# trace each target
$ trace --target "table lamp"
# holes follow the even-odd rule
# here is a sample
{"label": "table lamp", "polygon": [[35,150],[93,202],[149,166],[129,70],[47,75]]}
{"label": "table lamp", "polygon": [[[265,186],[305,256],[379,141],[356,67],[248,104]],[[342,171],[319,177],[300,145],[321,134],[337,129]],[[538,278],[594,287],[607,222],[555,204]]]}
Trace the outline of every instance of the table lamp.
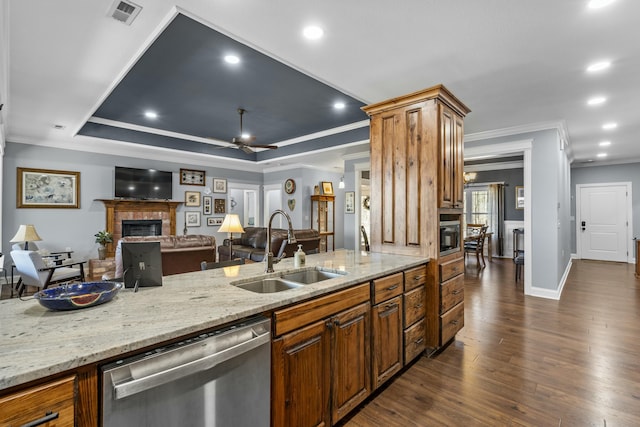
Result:
{"label": "table lamp", "polygon": [[28,250],[28,241],[40,241],[42,240],[36,231],[34,226],[30,224],[26,225],[20,225],[18,230],[14,237],[9,241],[12,243],[24,242],[24,250]]}
{"label": "table lamp", "polygon": [[236,214],[227,214],[224,219],[222,224],[218,230],[218,232],[225,232],[229,233],[229,260],[231,260],[233,255],[232,248],[233,233],[244,233],[244,230],[240,222],[239,216]]}

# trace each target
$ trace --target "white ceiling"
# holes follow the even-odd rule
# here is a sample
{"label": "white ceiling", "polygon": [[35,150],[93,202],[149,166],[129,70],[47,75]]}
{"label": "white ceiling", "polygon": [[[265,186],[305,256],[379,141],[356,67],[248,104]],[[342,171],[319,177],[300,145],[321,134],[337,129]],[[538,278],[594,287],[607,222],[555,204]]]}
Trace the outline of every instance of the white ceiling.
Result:
{"label": "white ceiling", "polygon": [[[102,152],[140,150],[149,158],[171,155],[172,160],[215,165],[215,159],[198,160],[191,154],[178,155],[151,149],[131,148],[125,143],[108,143],[88,137],[74,136],[178,7],[217,29],[364,102],[372,103],[442,83],[472,110],[465,120],[466,135],[542,123],[565,125],[575,162],[591,160],[610,163],[640,161],[640,116],[637,105],[640,94],[640,0],[618,0],[599,10],[587,9],[588,0],[402,0],[397,2],[376,0],[329,0],[312,2],[297,0],[136,0],[144,8],[130,27],[105,16],[113,0],[3,0],[3,13],[9,25],[5,29],[8,94],[2,96],[6,140]],[[369,149],[365,144],[326,153],[326,163],[303,156],[282,160],[278,164],[341,164],[340,157]],[[312,43],[300,37],[302,26],[313,23],[324,27],[325,38]],[[587,64],[604,59],[613,62],[609,70],[595,74],[586,73]],[[587,99],[595,95],[607,96],[606,104],[596,107],[586,106]],[[616,131],[604,132],[600,126],[609,120],[619,123]],[[613,143],[604,151],[597,144],[605,138]],[[605,160],[595,158],[600,150],[609,153]],[[62,131],[53,129],[54,123],[66,126]],[[251,165],[263,169],[277,164]]]}

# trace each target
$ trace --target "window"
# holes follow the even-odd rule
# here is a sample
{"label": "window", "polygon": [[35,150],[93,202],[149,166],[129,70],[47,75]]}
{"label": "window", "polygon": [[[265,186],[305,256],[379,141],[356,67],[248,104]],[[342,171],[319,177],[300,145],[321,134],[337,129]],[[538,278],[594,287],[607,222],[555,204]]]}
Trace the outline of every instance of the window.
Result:
{"label": "window", "polygon": [[488,187],[483,186],[481,187],[469,187],[465,189],[464,195],[465,219],[466,224],[489,224],[489,194]]}

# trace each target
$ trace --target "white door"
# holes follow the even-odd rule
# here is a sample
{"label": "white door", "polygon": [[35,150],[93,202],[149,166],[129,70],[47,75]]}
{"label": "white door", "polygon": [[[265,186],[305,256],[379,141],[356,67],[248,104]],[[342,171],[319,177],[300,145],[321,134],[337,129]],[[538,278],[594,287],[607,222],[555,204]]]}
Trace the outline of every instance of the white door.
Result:
{"label": "white door", "polygon": [[581,244],[581,258],[586,259],[609,261],[627,262],[628,244],[628,216],[627,185],[611,185],[599,186],[581,186],[579,190],[580,204],[579,208],[578,231]]}
{"label": "white door", "polygon": [[[264,214],[264,226],[268,227],[268,223],[271,215],[275,210],[282,209],[282,185],[278,184],[273,185],[265,185],[264,188],[264,199],[263,197],[265,207]],[[282,215],[277,215],[273,221],[272,228],[282,228]]]}

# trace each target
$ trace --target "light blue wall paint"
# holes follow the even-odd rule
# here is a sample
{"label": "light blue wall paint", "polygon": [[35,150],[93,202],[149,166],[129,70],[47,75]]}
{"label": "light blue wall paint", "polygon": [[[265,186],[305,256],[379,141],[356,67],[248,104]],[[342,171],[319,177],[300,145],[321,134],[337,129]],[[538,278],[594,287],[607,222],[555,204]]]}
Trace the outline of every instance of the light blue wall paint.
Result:
{"label": "light blue wall paint", "polygon": [[520,209],[516,209],[516,202],[515,187],[524,185],[523,168],[518,168],[514,169],[510,169],[483,171],[478,171],[474,183],[505,182],[505,220],[520,221],[524,221],[524,210]]}
{"label": "light blue wall paint", "polygon": [[[183,186],[179,184],[179,168],[191,168],[206,171],[207,185],[211,186],[213,177],[222,178],[236,182],[258,185],[262,184],[262,174],[236,170],[210,168],[119,156],[106,155],[12,143],[8,143],[3,160],[2,223],[3,240],[2,245],[4,251],[9,252],[11,245],[9,241],[21,224],[34,224],[43,241],[40,246],[51,251],[60,250],[70,247],[74,250],[74,256],[78,258],[97,258],[97,248],[93,235],[98,231],[105,228],[105,209],[103,204],[94,199],[113,199],[114,177],[114,165],[139,168],[154,168],[173,172],[173,200],[184,201],[184,191],[203,191],[203,186]],[[74,171],[80,172],[80,209],[16,209],[16,171],[17,167]],[[188,228],[188,234],[215,235],[217,244],[221,243],[226,235],[214,231],[219,227],[207,227],[206,217],[201,216],[201,227]],[[178,207],[176,230],[177,234],[183,234],[184,210],[199,210],[202,214],[202,207],[196,208]],[[227,194],[213,193],[214,198],[227,198]],[[212,216],[224,216],[223,213]]]}
{"label": "light blue wall paint", "polygon": [[[571,169],[571,216],[576,219],[576,186],[580,184],[610,183],[623,182],[631,182],[632,186],[632,206],[633,214],[632,221],[634,236],[640,237],[640,163],[633,163],[629,164],[601,166],[580,167]],[[570,237],[571,241],[571,251],[577,254],[576,239],[576,225],[574,219],[571,223]]]}
{"label": "light blue wall paint", "polygon": [[[357,225],[359,210],[361,207],[356,200],[356,212],[353,214],[344,214],[344,229],[343,227],[344,245],[345,249],[355,250],[356,235],[359,235],[360,231]],[[344,168],[345,191],[356,191],[355,165],[365,163],[370,163],[370,156],[345,161]]]}
{"label": "light blue wall paint", "polygon": [[562,276],[570,259],[569,242],[570,227],[569,216],[569,188],[567,174],[569,164],[565,151],[560,150],[560,139],[557,131],[553,129],[465,143],[465,148],[476,147],[527,140],[532,140],[531,165],[531,224],[532,232],[531,241],[533,255],[531,259],[532,286],[553,291],[558,289]]}

